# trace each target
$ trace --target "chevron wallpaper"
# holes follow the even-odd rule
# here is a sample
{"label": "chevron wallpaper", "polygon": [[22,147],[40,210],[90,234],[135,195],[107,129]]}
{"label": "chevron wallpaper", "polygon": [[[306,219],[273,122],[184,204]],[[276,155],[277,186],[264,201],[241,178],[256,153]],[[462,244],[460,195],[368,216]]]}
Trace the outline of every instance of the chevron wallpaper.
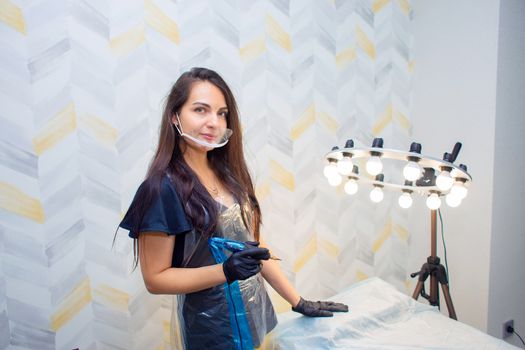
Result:
{"label": "chevron wallpaper", "polygon": [[[216,69],[229,82],[240,103],[247,157],[263,209],[263,238],[283,260],[282,267],[303,296],[310,298],[327,297],[364,278],[378,276],[408,291],[406,260],[410,238],[404,215],[392,195],[379,205],[372,205],[364,188],[352,199],[327,184],[322,174],[324,154],[350,137],[362,145],[370,145],[373,136],[385,137],[385,148],[408,148],[411,130],[409,112],[411,81],[411,9],[409,0],[172,0],[93,0],[0,0],[0,216],[0,349],[169,349],[171,298],[147,294],[139,271],[131,272],[132,258],[131,242],[122,231],[112,249],[114,231],[143,176],[156,142],[162,99],[180,73],[195,65]],[[278,312],[290,309],[275,293],[271,294]]]}

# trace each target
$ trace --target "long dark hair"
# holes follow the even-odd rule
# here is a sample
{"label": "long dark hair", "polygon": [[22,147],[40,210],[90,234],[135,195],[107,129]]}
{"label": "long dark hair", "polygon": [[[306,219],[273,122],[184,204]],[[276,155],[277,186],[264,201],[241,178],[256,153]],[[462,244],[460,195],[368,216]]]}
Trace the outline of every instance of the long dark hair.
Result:
{"label": "long dark hair", "polygon": [[[253,184],[244,159],[242,136],[237,105],[234,97],[229,87],[219,74],[212,70],[204,68],[193,68],[180,76],[173,86],[166,100],[161,122],[157,149],[149,167],[144,184],[144,189],[138,193],[137,204],[132,210],[133,224],[135,233],[139,231],[144,215],[160,191],[160,185],[164,176],[169,175],[182,202],[187,216],[196,231],[206,237],[210,236],[216,228],[219,212],[217,204],[199,180],[197,176],[184,160],[183,151],[179,146],[182,139],[172,123],[173,114],[178,113],[188,98],[194,83],[205,81],[213,84],[221,91],[224,96],[228,110],[227,126],[234,132],[225,146],[212,150],[207,153],[210,165],[220,181],[231,193],[240,206],[242,219],[247,229],[254,233],[255,239],[259,240],[261,217],[260,207],[256,198]],[[138,261],[138,245],[135,239],[134,245],[135,265]]]}

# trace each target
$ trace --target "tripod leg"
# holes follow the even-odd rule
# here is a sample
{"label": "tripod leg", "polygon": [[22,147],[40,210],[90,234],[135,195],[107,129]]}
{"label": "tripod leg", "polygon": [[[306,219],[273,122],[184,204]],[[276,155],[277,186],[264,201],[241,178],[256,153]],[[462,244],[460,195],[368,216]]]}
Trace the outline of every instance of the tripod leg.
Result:
{"label": "tripod leg", "polygon": [[430,296],[429,301],[430,305],[437,306],[438,306],[439,309],[439,293],[438,280],[435,276],[434,271],[436,270],[432,270],[433,272],[430,276]]}
{"label": "tripod leg", "polygon": [[416,274],[419,274],[418,282],[415,289],[412,297],[416,300],[418,299],[419,295],[421,295],[427,299],[428,299],[428,297],[424,292],[422,295],[422,291],[424,291],[424,283],[430,274],[431,270],[430,264],[426,263],[424,265],[423,263],[421,270]]}
{"label": "tripod leg", "polygon": [[416,300],[417,300],[422,291],[424,287],[424,281],[418,281],[418,282],[413,293],[412,298]]}
{"label": "tripod leg", "polygon": [[457,321],[457,317],[455,311],[450,294],[448,284],[444,283],[441,283],[441,285],[443,293],[449,313],[449,317]]}

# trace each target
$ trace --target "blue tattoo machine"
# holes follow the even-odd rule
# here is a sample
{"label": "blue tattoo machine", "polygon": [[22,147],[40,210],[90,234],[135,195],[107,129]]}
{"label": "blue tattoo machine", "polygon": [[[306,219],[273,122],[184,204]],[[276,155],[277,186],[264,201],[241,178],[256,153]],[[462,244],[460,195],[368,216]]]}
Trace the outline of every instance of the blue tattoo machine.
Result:
{"label": "blue tattoo machine", "polygon": [[[237,252],[242,251],[247,247],[247,244],[242,242],[228,239],[224,238],[214,237],[209,239],[211,243],[212,242],[221,246],[222,246],[222,248],[227,250],[233,253]],[[283,260],[279,258],[272,255],[271,254],[270,259],[275,260]]]}

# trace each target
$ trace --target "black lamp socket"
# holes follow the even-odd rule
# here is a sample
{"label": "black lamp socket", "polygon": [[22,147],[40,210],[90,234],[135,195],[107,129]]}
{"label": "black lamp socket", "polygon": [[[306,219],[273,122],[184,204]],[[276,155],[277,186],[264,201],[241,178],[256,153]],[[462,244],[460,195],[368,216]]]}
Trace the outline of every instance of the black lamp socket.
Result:
{"label": "black lamp socket", "polygon": [[377,148],[383,148],[383,139],[381,138],[374,138],[373,140],[372,147]]}
{"label": "black lamp socket", "polygon": [[[404,185],[405,186],[413,187],[411,186],[413,186],[413,182],[408,180],[405,180]],[[403,190],[402,188],[402,192],[411,194],[413,191],[414,190],[404,188]]]}
{"label": "black lamp socket", "polygon": [[410,152],[415,153],[421,154],[422,147],[421,144],[414,142],[412,142],[410,148]]}
{"label": "black lamp socket", "polygon": [[461,142],[456,142],[456,143],[453,149],[451,156],[451,161],[449,162],[453,163],[456,160],[458,155],[460,151],[462,146]]}

